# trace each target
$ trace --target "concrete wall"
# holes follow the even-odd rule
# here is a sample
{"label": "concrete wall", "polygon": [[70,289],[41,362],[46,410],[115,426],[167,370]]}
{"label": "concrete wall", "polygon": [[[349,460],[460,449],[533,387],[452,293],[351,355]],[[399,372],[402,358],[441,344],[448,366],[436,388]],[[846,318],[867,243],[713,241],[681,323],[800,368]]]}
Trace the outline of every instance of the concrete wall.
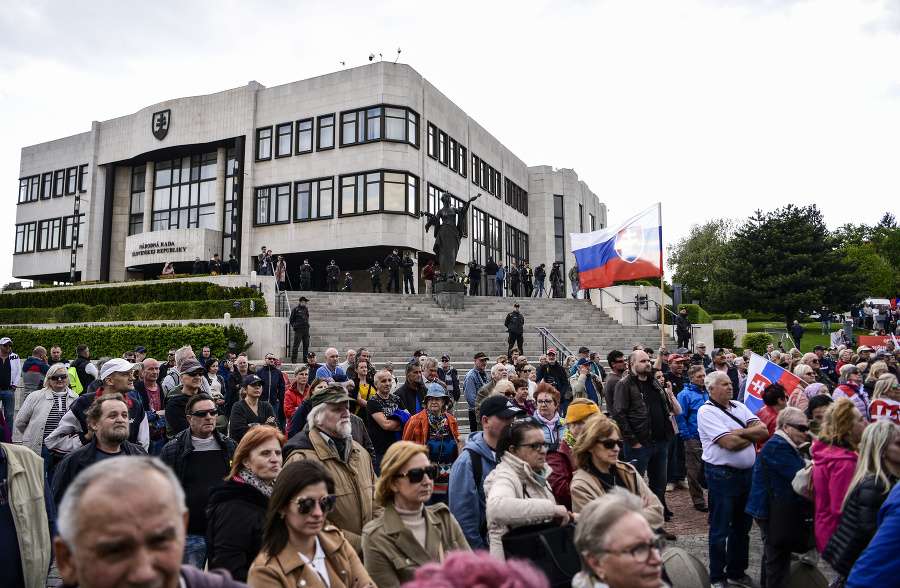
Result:
{"label": "concrete wall", "polygon": [[[636,313],[635,296],[639,296],[641,288],[637,286],[613,286],[602,289],[591,289],[591,300],[594,305],[622,325],[639,325],[658,324],[658,305],[662,291],[656,287],[644,287],[644,295],[648,297],[647,309],[642,306]],[[666,294],[664,304],[672,305],[672,299]],[[671,328],[671,321],[667,320],[667,325]]]}
{"label": "concrete wall", "polygon": [[737,320],[713,320],[712,325],[713,330],[725,329],[729,329],[733,330],[735,337],[732,346],[741,347],[743,336],[748,332],[746,319],[739,319]]}

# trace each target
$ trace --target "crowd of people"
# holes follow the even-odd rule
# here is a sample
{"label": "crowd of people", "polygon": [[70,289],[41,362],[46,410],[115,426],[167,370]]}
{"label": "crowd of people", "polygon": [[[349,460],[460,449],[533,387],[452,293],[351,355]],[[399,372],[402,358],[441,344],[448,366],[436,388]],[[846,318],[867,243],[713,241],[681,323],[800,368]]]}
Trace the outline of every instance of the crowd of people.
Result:
{"label": "crowd of people", "polygon": [[[54,556],[65,586],[114,586],[158,580],[173,586],[423,586],[444,568],[466,567],[465,577],[502,569],[523,586],[547,586],[541,571],[515,560],[522,530],[575,528],[568,536],[582,564],[569,573],[572,586],[663,587],[662,541],[677,539],[664,528],[672,516],[665,495],[682,488],[709,521],[709,579],[713,586],[786,587],[793,557],[815,566],[822,556],[847,586],[887,585],[900,524],[894,487],[900,474],[900,389],[896,350],[818,348],[807,354],[767,351],[767,359],[796,374],[801,382],[793,391],[774,383],[761,392],[764,407],[754,414],[745,404],[748,356],[698,343],[696,351],[635,348],[601,356],[585,347],[565,359],[552,348],[532,363],[515,346],[489,366],[486,353],[474,353],[471,365],[455,367],[447,353],[435,358],[418,350],[396,377],[390,361],[377,366],[368,349],[325,350],[321,366],[312,352],[288,374],[272,352],[254,366],[245,353],[212,357],[210,347],[170,349],[164,362],[148,357],[145,347],[93,362],[87,345],[78,345],[75,360],[64,360],[60,347],[38,348],[22,363],[8,337],[0,339],[0,389],[24,397],[19,410],[1,393],[0,513],[7,549],[1,550],[9,586],[42,586]],[[763,543],[759,582],[749,575],[750,528],[756,521]],[[465,399],[470,433],[462,439],[454,407]],[[21,433],[21,444],[12,443],[12,427]]]}

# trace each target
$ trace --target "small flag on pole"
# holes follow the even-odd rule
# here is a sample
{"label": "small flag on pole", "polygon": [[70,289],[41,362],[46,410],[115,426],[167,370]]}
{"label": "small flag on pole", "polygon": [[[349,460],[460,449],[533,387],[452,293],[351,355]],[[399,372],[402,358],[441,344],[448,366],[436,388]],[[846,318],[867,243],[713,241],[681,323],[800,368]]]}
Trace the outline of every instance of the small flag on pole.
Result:
{"label": "small flag on pole", "polygon": [[764,405],[762,394],[766,387],[774,383],[781,384],[789,397],[800,383],[800,379],[790,372],[752,352],[747,377],[747,383],[744,404],[755,415]]}

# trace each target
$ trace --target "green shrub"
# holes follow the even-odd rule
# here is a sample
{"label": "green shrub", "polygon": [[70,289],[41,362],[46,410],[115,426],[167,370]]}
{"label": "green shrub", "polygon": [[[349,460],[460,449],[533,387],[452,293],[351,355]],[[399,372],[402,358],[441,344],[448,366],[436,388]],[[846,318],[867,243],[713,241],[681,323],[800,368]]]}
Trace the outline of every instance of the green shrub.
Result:
{"label": "green shrub", "polygon": [[725,313],[721,314],[710,314],[712,320],[739,320],[743,318],[739,313]]}
{"label": "green shrub", "polygon": [[[162,302],[138,304],[123,304],[118,306],[71,304],[64,305],[58,308],[28,308],[0,309],[0,324],[35,324],[144,321],[149,320],[189,320],[222,318],[225,312],[229,312],[235,318],[259,317],[268,316],[267,304],[264,299],[244,299],[238,300],[242,305],[238,310],[233,307],[234,300],[207,300],[183,302]],[[251,312],[251,300],[255,309]]]}
{"label": "green shrub", "polygon": [[687,309],[687,315],[692,324],[708,324],[712,322],[712,319],[709,314],[698,305],[694,304],[681,304],[679,307],[679,311],[683,308]]}
{"label": "green shrub", "polygon": [[778,314],[753,311],[748,311],[743,314],[743,318],[751,322],[784,322],[785,318],[784,316]]}
{"label": "green shrub", "polygon": [[766,345],[775,342],[771,334],[762,332],[762,333],[756,332],[758,333],[748,333],[744,335],[742,342],[742,347],[745,349],[750,349],[755,353],[761,355],[766,353]]}
{"label": "green shrub", "polygon": [[65,290],[47,290],[20,292],[14,294],[0,295],[0,309],[23,308],[56,308],[71,304],[118,306],[124,304],[142,304],[164,302],[180,302],[249,298],[259,299],[263,296],[253,288],[245,287],[226,288],[209,282],[168,281],[160,284],[129,285],[101,288],[77,288]]}
{"label": "green shrub", "polygon": [[714,346],[718,347],[733,348],[735,341],[735,337],[733,329],[714,329]]}
{"label": "green shrub", "polygon": [[252,345],[242,328],[234,326],[226,329],[218,325],[191,324],[183,326],[134,326],[94,327],[89,326],[43,329],[15,328],[3,329],[2,334],[12,339],[15,349],[28,354],[35,346],[43,346],[48,349],[53,345],[61,345],[63,357],[74,358],[76,345],[88,344],[93,358],[104,356],[119,357],[127,350],[133,350],[140,344],[147,348],[148,356],[165,360],[168,349],[191,345],[197,352],[202,345],[210,345],[213,356],[222,357],[230,339],[236,343],[235,354],[244,351]]}

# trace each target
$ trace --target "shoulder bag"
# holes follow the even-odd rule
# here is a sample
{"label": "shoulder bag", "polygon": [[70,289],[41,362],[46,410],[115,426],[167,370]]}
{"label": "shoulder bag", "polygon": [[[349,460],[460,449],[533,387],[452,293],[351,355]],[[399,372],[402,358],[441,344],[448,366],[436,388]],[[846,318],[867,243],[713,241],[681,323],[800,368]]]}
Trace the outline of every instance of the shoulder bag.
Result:
{"label": "shoulder bag", "polygon": [[769,519],[768,540],[775,548],[796,553],[804,553],[813,546],[813,518],[810,514],[809,503],[802,504],[777,497],[773,494],[766,469],[764,459],[760,455],[760,461],[769,499]]}
{"label": "shoulder bag", "polygon": [[561,527],[556,521],[547,522],[513,528],[503,535],[501,539],[505,557],[521,559],[528,561],[543,571],[546,575],[552,588],[567,588],[571,586],[573,576],[582,568],[574,542],[575,524],[571,523]]}

